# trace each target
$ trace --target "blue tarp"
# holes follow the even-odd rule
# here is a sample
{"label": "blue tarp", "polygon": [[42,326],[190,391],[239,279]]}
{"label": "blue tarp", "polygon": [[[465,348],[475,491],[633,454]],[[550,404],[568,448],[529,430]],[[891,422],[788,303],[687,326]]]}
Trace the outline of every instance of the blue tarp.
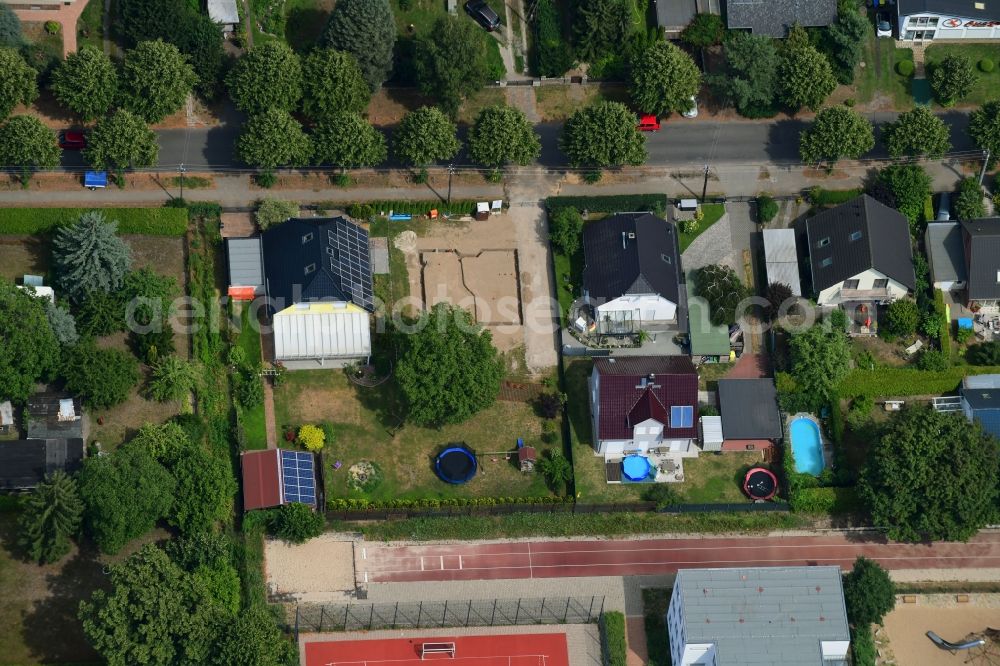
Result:
{"label": "blue tarp", "polygon": [[107,171],[86,171],[84,178],[84,186],[91,189],[98,188],[106,188],[108,180]]}
{"label": "blue tarp", "polygon": [[959,329],[973,329],[973,322],[971,318],[958,318],[957,321]]}

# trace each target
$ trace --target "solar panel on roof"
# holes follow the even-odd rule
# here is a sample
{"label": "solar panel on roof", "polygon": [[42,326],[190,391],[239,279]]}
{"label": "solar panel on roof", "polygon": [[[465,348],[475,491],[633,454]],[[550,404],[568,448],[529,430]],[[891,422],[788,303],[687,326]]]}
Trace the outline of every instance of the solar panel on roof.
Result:
{"label": "solar panel on roof", "polygon": [[297,502],[316,506],[316,492],[313,454],[304,452],[281,450],[282,475],[284,499],[287,502]]}

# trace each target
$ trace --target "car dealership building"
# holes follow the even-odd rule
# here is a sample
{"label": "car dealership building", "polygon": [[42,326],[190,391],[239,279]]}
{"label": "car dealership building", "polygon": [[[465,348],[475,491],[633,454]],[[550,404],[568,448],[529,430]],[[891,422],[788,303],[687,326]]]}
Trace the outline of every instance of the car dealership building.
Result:
{"label": "car dealership building", "polygon": [[1000,0],[898,0],[898,35],[900,40],[909,41],[1000,39]]}

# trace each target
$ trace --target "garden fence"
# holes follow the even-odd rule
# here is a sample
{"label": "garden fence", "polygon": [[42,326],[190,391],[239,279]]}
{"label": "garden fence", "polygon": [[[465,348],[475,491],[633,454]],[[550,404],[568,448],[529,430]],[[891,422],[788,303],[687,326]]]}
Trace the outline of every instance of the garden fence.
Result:
{"label": "garden fence", "polygon": [[604,596],[562,597],[430,601],[376,603],[314,604],[297,604],[295,614],[295,632],[326,632],[437,628],[514,626],[595,623],[600,618],[604,604]]}

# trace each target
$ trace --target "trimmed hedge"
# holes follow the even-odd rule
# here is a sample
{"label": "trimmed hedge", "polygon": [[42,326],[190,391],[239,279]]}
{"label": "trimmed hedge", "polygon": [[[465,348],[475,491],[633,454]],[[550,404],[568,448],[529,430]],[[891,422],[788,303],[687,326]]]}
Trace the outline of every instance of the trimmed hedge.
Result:
{"label": "trimmed hedge", "polygon": [[187,231],[188,211],[182,208],[0,208],[0,234],[37,234],[50,232],[59,227],[74,223],[83,213],[92,210],[101,210],[108,220],[117,220],[119,234],[136,234],[160,236],[183,236]]}
{"label": "trimmed hedge", "polygon": [[603,613],[601,622],[603,650],[605,655],[605,663],[609,666],[627,666],[627,650],[624,614],[615,610]]}
{"label": "trimmed hedge", "polygon": [[982,72],[987,73],[993,72],[995,68],[995,64],[993,60],[989,58],[984,58],[978,61],[978,67]]}
{"label": "trimmed hedge", "polygon": [[895,368],[881,367],[876,370],[852,370],[839,386],[838,391],[842,398],[852,398],[865,395],[873,397],[943,394],[955,390],[965,376],[1000,373],[1000,366],[956,366],[943,371],[923,371],[911,368]]}
{"label": "trimmed hedge", "polygon": [[570,497],[544,496],[534,497],[506,497],[454,498],[438,499],[434,498],[416,499],[400,499],[380,501],[361,499],[328,498],[326,505],[328,511],[357,511],[387,509],[431,508],[454,507],[516,505],[521,504],[556,504],[573,503],[574,499]]}
{"label": "trimmed hedge", "polygon": [[829,190],[815,186],[809,190],[809,199],[812,204],[817,207],[836,206],[847,202],[859,196],[864,190],[858,188],[842,190]]}
{"label": "trimmed hedge", "polygon": [[914,72],[915,65],[913,61],[909,60],[902,60],[896,64],[896,72],[902,76],[907,77],[911,76]]}
{"label": "trimmed hedge", "polygon": [[798,512],[822,514],[826,515],[852,513],[862,509],[864,505],[854,487],[813,487],[809,488],[800,488],[791,493],[790,504],[793,511]]}
{"label": "trimmed hedge", "polygon": [[546,208],[550,211],[566,207],[571,207],[581,211],[612,213],[624,212],[651,211],[657,215],[661,216],[666,212],[667,198],[665,194],[637,194],[635,195],[584,196],[561,196],[549,197],[546,201]]}
{"label": "trimmed hedge", "polygon": [[[476,210],[476,201],[457,200],[449,204],[436,200],[401,200],[399,201],[377,201],[353,203],[347,206],[348,215],[357,219],[366,219],[374,215],[391,211],[395,213],[415,215],[428,215],[430,211],[436,209],[442,214],[473,215]],[[330,203],[329,208],[340,208],[342,204]]]}

